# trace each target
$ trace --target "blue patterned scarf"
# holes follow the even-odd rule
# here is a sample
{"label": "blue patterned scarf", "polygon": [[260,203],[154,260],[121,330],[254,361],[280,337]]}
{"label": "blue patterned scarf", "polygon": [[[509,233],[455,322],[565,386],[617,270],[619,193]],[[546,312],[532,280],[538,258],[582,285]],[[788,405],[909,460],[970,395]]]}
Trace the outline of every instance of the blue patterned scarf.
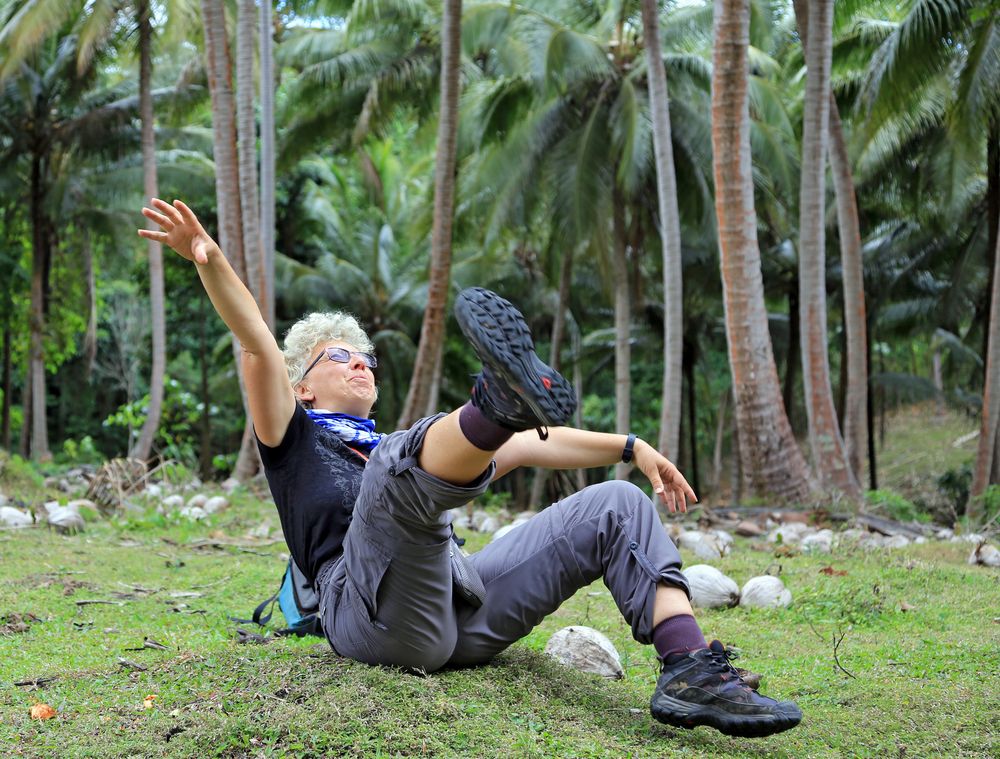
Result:
{"label": "blue patterned scarf", "polygon": [[383,434],[375,432],[375,420],[366,419],[343,413],[332,412],[324,409],[306,409],[307,415],[318,425],[330,431],[342,440],[346,444],[361,448],[370,453],[382,439]]}

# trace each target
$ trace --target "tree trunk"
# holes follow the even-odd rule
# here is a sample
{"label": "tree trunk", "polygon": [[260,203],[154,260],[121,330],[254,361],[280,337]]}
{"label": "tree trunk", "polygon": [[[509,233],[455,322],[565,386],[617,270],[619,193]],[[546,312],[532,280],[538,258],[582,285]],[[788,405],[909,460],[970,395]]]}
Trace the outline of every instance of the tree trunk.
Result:
{"label": "tree trunk", "polygon": [[444,340],[445,314],[450,284],[455,175],[461,40],[462,0],[446,0],[443,4],[440,111],[438,128],[431,258],[427,304],[422,323],[420,340],[409,387],[403,410],[397,425],[401,429],[411,426],[426,408],[436,356]]}
{"label": "tree trunk", "polygon": [[712,486],[714,498],[717,500],[721,491],[722,481],[723,455],[723,448],[729,399],[731,395],[731,389],[727,388],[721,397],[717,413],[717,422],[715,440],[713,451]]}
{"label": "tree trunk", "polygon": [[[557,371],[561,371],[561,348],[566,322],[566,317],[569,301],[569,293],[572,277],[573,249],[569,248],[564,252],[560,267],[560,277],[556,310],[553,316],[553,321],[550,344],[549,365]],[[531,493],[529,497],[530,508],[537,508],[541,506],[551,470],[543,467],[537,467],[534,471]]]}
{"label": "tree trunk", "polygon": [[3,328],[3,339],[2,358],[0,362],[2,366],[2,375],[0,375],[0,391],[3,395],[2,410],[0,414],[0,448],[9,451],[11,447],[11,412],[12,372],[11,349],[11,331],[8,325]]}
{"label": "tree trunk", "polygon": [[680,224],[669,112],[669,100],[665,68],[663,63],[659,33],[658,4],[655,0],[642,0],[642,15],[647,62],[650,109],[652,119],[663,266],[664,342],[661,412],[658,448],[664,455],[675,456],[678,448],[681,408],[683,320],[682,267]]}
{"label": "tree trunk", "polygon": [[254,102],[254,49],[258,40],[257,11],[254,0],[239,0],[237,25],[236,56],[236,114],[238,142],[238,165],[241,211],[241,220],[247,276],[247,286],[260,305],[262,286],[260,233],[258,223],[259,203],[258,199],[256,133]]}
{"label": "tree trunk", "polygon": [[[206,70],[211,98],[216,195],[221,247],[240,279],[253,291],[249,279],[243,239],[241,186],[237,150],[237,136],[235,106],[232,84],[232,67],[225,21],[225,12],[222,0],[202,0],[202,9],[207,63]],[[251,445],[251,423],[242,374],[239,346],[234,337],[234,354],[242,399],[247,420],[234,472],[235,478],[244,481],[253,476],[259,466],[255,446]]]}
{"label": "tree trunk", "polygon": [[211,446],[211,399],[209,391],[209,355],[206,333],[206,321],[207,317],[205,305],[206,299],[202,297],[199,301],[199,317],[198,321],[199,343],[200,393],[203,410],[200,420],[200,437],[199,466],[202,480],[207,481],[213,473],[213,454]]}
{"label": "tree trunk", "polygon": [[93,250],[89,231],[86,225],[81,225],[81,252],[83,261],[88,309],[87,326],[84,341],[83,352],[85,360],[85,379],[89,382],[93,371],[97,349],[97,310],[96,281],[93,258]]}
{"label": "tree trunk", "polygon": [[715,0],[712,90],[712,128],[713,162],[727,338],[733,381],[741,469],[755,495],[776,497],[785,501],[803,501],[810,496],[809,473],[785,414],[768,328],[756,228],[749,135],[750,131],[748,87],[749,0]]}
{"label": "tree trunk", "polygon": [[788,300],[789,330],[783,389],[783,400],[790,427],[795,431],[795,392],[801,355],[799,320],[799,295],[797,285],[789,288],[787,295]]}
{"label": "tree trunk", "polygon": [[[869,385],[867,389],[867,439],[869,482],[869,490],[878,490],[877,463],[874,423],[875,412],[874,407],[874,399],[869,377]],[[869,327],[866,331],[867,336],[866,343],[866,353],[867,365],[871,366],[871,349],[873,340],[871,326],[874,322],[873,314],[869,318]]]}
{"label": "tree trunk", "polygon": [[51,459],[48,441],[46,403],[47,397],[44,358],[45,308],[45,283],[50,251],[49,245],[48,222],[43,209],[44,197],[41,156],[35,155],[32,160],[31,175],[31,198],[32,240],[33,246],[30,309],[30,343],[28,383],[31,388],[31,419],[29,453],[31,458],[36,461]]}
{"label": "tree trunk", "polygon": [[431,383],[426,406],[422,416],[429,416],[438,412],[439,404],[440,390],[443,370],[444,350],[443,340],[438,346],[438,350],[434,360],[434,370],[431,376]]}
{"label": "tree trunk", "polygon": [[[616,187],[613,191],[613,217],[612,264],[614,275],[615,371],[615,382],[616,432],[620,434],[628,434],[631,426],[630,415],[631,368],[630,323],[631,310],[630,306],[627,258],[625,235],[625,205],[619,191]],[[615,466],[615,479],[627,479],[631,464],[620,463]]]}
{"label": "tree trunk", "polygon": [[807,81],[803,117],[802,156],[801,162],[799,272],[803,375],[810,442],[814,466],[823,487],[830,491],[839,491],[855,501],[859,500],[861,493],[848,462],[835,411],[829,370],[825,274],[825,177],[830,97],[830,73],[832,42],[832,0],[814,0],[808,28],[806,49]]}
{"label": "tree trunk", "polygon": [[836,201],[842,265],[845,319],[847,378],[844,413],[844,437],[851,469],[859,483],[863,473],[863,459],[866,448],[868,401],[867,325],[862,252],[859,217],[853,177],[843,128],[835,98],[831,91],[829,120],[830,136],[830,163]]}
{"label": "tree trunk", "polygon": [[[981,301],[981,306],[977,307],[975,321],[982,324],[988,324],[987,318],[990,312],[994,278],[997,274],[992,255],[1000,238],[1000,132],[1000,127],[996,124],[991,124],[987,137],[987,220],[988,238],[987,257],[988,279],[984,297]],[[989,330],[984,328],[982,342],[982,357],[987,356],[989,347]]]}
{"label": "tree trunk", "polygon": [[684,372],[687,388],[688,431],[690,454],[690,483],[696,494],[700,491],[700,480],[698,463],[696,397],[695,365],[697,356],[696,347],[689,343],[684,360]]}
{"label": "tree trunk", "polygon": [[275,327],[274,257],[275,253],[275,116],[274,109],[275,87],[272,6],[271,0],[262,0],[260,4],[259,42],[260,90],[260,217],[261,278],[260,295],[261,311],[273,333]]}
{"label": "tree trunk", "polygon": [[[847,379],[843,412],[844,422],[844,440],[849,464],[856,481],[860,482],[862,474],[862,459],[866,446],[868,403],[868,363],[866,331],[867,327],[859,217],[853,178],[845,135],[835,96],[830,89],[828,125],[829,143],[829,158],[836,202],[843,276]],[[794,9],[804,49],[809,46],[809,6],[806,0],[794,0]],[[824,46],[832,43],[832,33],[822,40]]]}
{"label": "tree trunk", "polygon": [[981,425],[975,469],[968,509],[968,518],[973,522],[981,518],[980,505],[974,498],[983,493],[988,486],[997,482],[993,473],[998,433],[1000,429],[1000,275],[1000,247],[999,243],[993,250],[993,267],[995,272],[990,299],[991,304],[988,325],[988,349],[986,355]]}
{"label": "tree trunk", "polygon": [[[161,244],[152,240],[147,240],[149,261],[152,353],[150,384],[150,401],[146,419],[129,456],[145,461],[149,459],[161,419],[164,391],[166,354],[165,331],[164,278]],[[159,195],[158,189],[155,145],[153,104],[151,90],[152,56],[152,30],[148,0],[139,0],[137,7],[138,13],[140,66],[139,85],[139,101],[144,188],[146,203]],[[156,224],[147,220],[147,229],[159,229]]]}

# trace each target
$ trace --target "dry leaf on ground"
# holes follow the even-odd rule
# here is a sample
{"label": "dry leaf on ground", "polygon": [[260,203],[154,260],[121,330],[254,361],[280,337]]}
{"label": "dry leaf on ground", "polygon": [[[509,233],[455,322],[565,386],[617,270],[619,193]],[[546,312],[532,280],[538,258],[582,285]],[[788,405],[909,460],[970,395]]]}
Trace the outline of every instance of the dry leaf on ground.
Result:
{"label": "dry leaf on ground", "polygon": [[47,704],[43,703],[39,703],[32,706],[30,710],[30,719],[41,720],[50,719],[56,716],[57,712],[54,708]]}

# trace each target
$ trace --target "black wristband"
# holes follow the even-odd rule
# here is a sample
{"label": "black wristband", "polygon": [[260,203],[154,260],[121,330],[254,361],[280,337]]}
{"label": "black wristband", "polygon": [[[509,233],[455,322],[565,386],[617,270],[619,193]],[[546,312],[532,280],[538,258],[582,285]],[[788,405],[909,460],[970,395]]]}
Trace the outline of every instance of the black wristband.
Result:
{"label": "black wristband", "polygon": [[622,454],[621,461],[624,463],[631,463],[633,456],[633,448],[637,436],[633,433],[629,433]]}

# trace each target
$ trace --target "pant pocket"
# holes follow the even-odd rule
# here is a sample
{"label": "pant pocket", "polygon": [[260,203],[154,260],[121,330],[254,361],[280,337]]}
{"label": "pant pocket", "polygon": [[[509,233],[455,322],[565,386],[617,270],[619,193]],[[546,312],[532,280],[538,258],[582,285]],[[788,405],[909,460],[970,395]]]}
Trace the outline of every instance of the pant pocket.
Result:
{"label": "pant pocket", "polygon": [[392,557],[385,549],[361,535],[349,530],[345,545],[347,584],[353,601],[363,607],[358,609],[359,614],[363,611],[369,622],[382,630],[387,628],[377,620],[379,589],[391,563]]}

